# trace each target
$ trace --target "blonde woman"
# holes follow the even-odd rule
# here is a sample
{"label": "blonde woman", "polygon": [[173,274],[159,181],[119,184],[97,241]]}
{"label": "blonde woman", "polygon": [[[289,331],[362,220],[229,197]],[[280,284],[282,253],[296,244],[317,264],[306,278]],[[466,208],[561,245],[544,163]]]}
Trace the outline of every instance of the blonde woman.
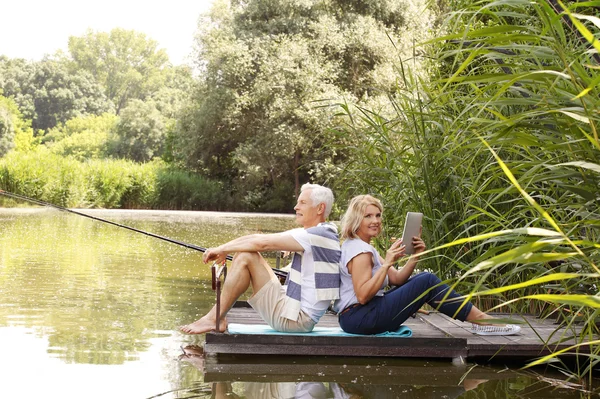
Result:
{"label": "blonde woman", "polygon": [[[340,268],[341,283],[340,288],[340,299],[336,301],[334,308],[338,312],[340,325],[345,332],[357,334],[375,334],[398,330],[401,325],[424,304],[427,303],[447,315],[462,321],[473,322],[473,333],[484,335],[511,335],[519,332],[521,327],[514,325],[502,325],[486,323],[486,319],[493,318],[469,303],[463,304],[462,300],[451,300],[460,296],[443,283],[434,274],[425,272],[412,276],[420,254],[427,248],[421,237],[406,237],[412,240],[416,254],[402,267],[397,269],[393,266],[397,260],[404,256],[405,250],[402,239],[393,242],[383,259],[371,244],[371,240],[381,233],[383,206],[379,200],[369,195],[360,195],[352,199],[342,221],[342,231],[341,235],[343,240]],[[384,292],[384,288],[389,285],[397,287]]]}

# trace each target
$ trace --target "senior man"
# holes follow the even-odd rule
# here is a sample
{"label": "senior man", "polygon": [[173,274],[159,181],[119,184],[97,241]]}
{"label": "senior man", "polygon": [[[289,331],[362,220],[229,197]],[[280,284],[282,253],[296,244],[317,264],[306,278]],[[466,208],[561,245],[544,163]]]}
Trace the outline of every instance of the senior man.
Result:
{"label": "senior man", "polygon": [[[239,297],[251,286],[254,293],[248,302],[273,329],[284,332],[310,332],[329,307],[331,300],[339,299],[339,263],[341,252],[336,225],[325,222],[330,213],[334,198],[331,189],[315,184],[303,184],[295,208],[296,220],[302,227],[275,234],[256,234],[243,236],[206,251],[203,257],[205,263],[212,261],[222,264],[229,253],[235,253],[223,287],[220,299],[221,308],[219,332],[224,332],[227,328],[226,315]],[[261,251],[278,251],[294,252],[291,268],[286,283],[283,287],[274,272],[262,256]],[[191,324],[180,327],[180,331],[191,334],[202,334],[216,329],[216,304],[206,315]]]}

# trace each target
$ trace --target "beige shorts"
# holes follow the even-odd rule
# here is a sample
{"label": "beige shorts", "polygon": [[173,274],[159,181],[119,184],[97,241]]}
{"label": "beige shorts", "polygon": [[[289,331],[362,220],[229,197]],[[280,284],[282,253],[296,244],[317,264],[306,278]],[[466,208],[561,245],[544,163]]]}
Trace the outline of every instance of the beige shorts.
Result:
{"label": "beige shorts", "polygon": [[287,332],[309,332],[313,330],[315,323],[305,312],[301,310],[297,321],[288,319],[281,316],[287,304],[288,297],[285,294],[285,289],[275,276],[267,283],[254,295],[248,301],[249,303],[267,323],[269,326],[278,331]]}

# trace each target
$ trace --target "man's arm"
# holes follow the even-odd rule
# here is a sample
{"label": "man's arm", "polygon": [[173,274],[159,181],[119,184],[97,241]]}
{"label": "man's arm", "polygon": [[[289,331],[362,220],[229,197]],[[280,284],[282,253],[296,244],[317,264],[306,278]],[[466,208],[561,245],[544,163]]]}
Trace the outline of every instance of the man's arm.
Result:
{"label": "man's arm", "polygon": [[204,253],[203,260],[206,263],[213,261],[220,263],[224,262],[228,253],[245,252],[284,251],[300,252],[305,250],[292,235],[288,233],[278,233],[276,234],[255,234],[240,237],[223,244],[215,248],[210,248]]}

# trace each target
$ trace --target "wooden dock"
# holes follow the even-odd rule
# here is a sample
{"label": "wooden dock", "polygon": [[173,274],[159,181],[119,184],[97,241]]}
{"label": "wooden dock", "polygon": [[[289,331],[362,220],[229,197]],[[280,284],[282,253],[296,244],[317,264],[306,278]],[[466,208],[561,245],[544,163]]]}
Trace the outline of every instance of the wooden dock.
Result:
{"label": "wooden dock", "polygon": [[[214,333],[205,334],[204,352],[206,356],[249,355],[323,356],[428,358],[500,360],[527,361],[566,348],[576,343],[573,338],[578,331],[556,330],[557,325],[551,320],[544,320],[531,316],[512,317],[522,321],[520,334],[512,336],[483,336],[475,335],[470,332],[471,323],[462,323],[435,311],[427,315],[419,313],[405,323],[414,332],[411,338],[397,338],[368,336],[352,337],[343,336],[337,337],[283,334],[279,335],[265,335]],[[265,324],[255,311],[244,302],[238,302],[228,315],[228,323],[251,324]],[[319,321],[318,326],[328,327],[339,326],[336,315],[327,314]]]}

